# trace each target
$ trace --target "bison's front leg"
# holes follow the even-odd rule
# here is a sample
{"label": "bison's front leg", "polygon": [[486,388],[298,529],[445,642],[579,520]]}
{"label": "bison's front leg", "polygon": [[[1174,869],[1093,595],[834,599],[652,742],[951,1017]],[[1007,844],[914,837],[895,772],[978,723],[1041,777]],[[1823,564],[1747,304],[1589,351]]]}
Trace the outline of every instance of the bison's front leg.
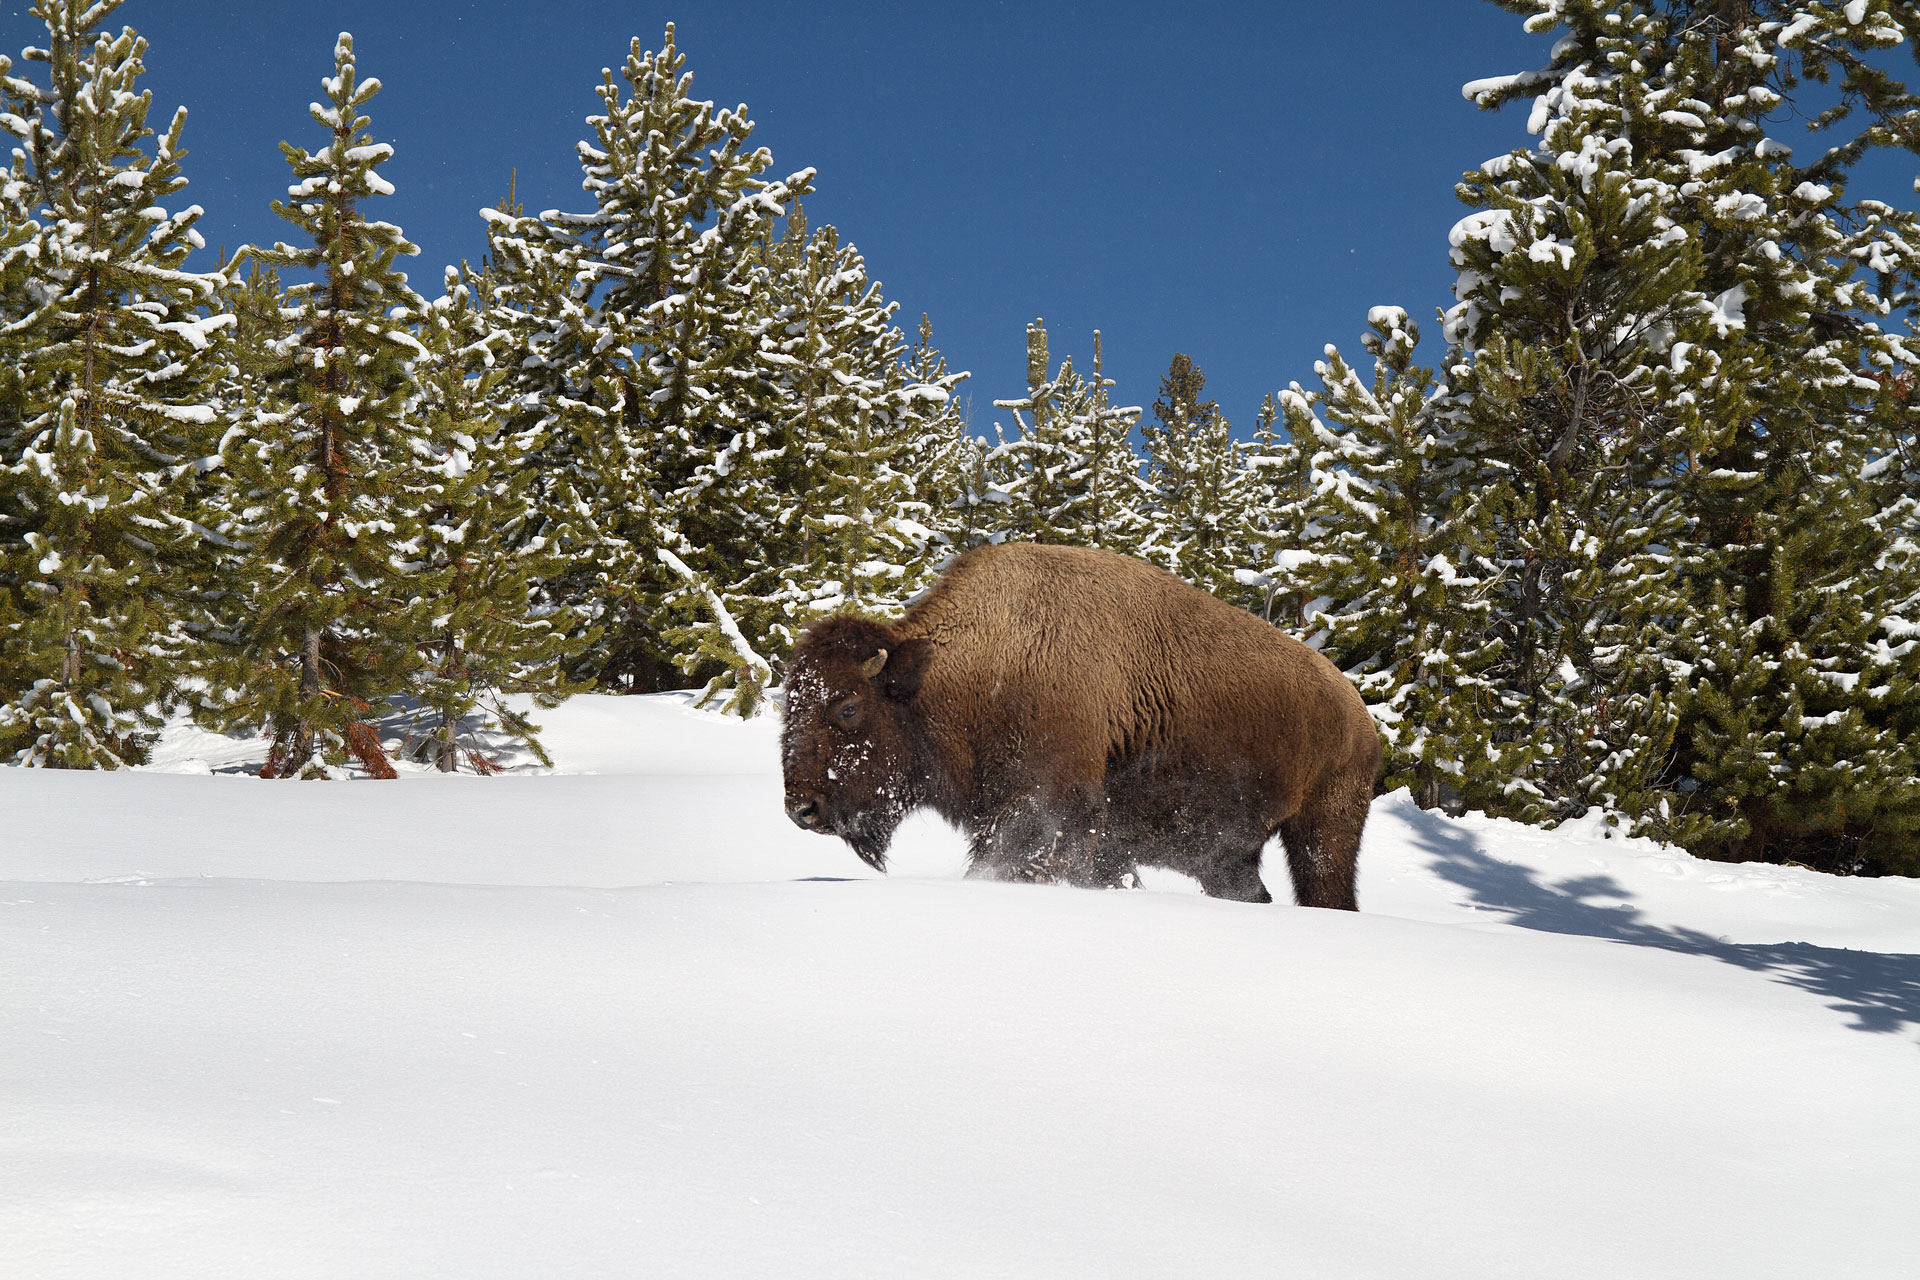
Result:
{"label": "bison's front leg", "polygon": [[1132,868],[1129,860],[1115,854],[1106,840],[1107,806],[1101,787],[1089,786],[1040,790],[1020,797],[1000,810],[972,839],[969,875],[995,879],[1067,883],[1089,887],[1119,887]]}

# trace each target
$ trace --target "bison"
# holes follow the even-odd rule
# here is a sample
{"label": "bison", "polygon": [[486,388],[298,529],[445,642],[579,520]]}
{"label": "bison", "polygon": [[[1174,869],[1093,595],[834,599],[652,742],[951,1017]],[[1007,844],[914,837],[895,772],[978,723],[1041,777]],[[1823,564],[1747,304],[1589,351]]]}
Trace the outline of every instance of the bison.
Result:
{"label": "bison", "polygon": [[1303,905],[1354,910],[1357,853],[1381,756],[1376,730],[1356,689],[1324,656],[1270,626],[1145,562],[1102,550],[1008,543],[962,554],[897,623],[844,615],[821,620],[804,633],[789,664],[782,750],[787,813],[804,829],[838,835],[878,871],[900,821],[912,810],[928,806],[970,837],[970,875],[1115,886],[1138,864],[1191,874],[1209,896],[1271,902],[1259,873],[1263,846],[1277,832],[1285,848],[1296,900]]}

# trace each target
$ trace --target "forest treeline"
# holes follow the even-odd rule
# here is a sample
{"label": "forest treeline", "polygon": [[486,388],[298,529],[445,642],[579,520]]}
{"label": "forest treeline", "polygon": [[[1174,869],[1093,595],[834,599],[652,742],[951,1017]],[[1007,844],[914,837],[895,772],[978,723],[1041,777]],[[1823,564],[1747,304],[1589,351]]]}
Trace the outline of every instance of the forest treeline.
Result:
{"label": "forest treeline", "polygon": [[447,769],[492,767],[462,734],[481,718],[530,736],[524,711],[579,691],[702,687],[730,710],[752,711],[806,623],[838,609],[897,612],[957,550],[1006,537],[1104,546],[1147,558],[1321,647],[1359,682],[1389,747],[1385,787],[1410,786],[1421,803],[1549,822],[1600,807],[1631,827],[1711,857],[1794,861],[1834,871],[1920,873],[1920,402],[1914,386],[1920,231],[1913,208],[1847,193],[1861,157],[1889,147],[1920,155],[1920,103],[1885,66],[1920,33],[1917,0],[1493,0],[1557,39],[1545,69],[1467,85],[1482,107],[1530,101],[1529,140],[1465,176],[1449,248],[1458,283],[1435,367],[1415,363],[1419,329],[1399,307],[1372,310],[1360,366],[1337,350],[1236,429],[1186,355],[1175,356],[1149,411],[1120,404],[1103,369],[1052,358],[1044,324],[1029,326],[1027,387],[973,424],[925,319],[907,332],[852,243],[804,218],[812,171],[778,172],[743,114],[696,99],[673,30],[605,76],[580,154],[589,208],[528,213],[509,196],[485,215],[486,254],[419,294],[397,264],[416,251],[377,211],[387,157],[366,112],[377,91],[343,34],[302,144],[288,144],[287,240],[200,270],[196,207],[177,207],[185,113],[151,120],[138,33],[105,29],[120,0],[40,0],[47,44],[0,63],[0,124],[15,141],[0,193],[0,759],[31,767],[108,768],[139,761],[168,714],[270,736],[269,776],[393,771],[376,722],[402,704],[422,726],[408,748]]}

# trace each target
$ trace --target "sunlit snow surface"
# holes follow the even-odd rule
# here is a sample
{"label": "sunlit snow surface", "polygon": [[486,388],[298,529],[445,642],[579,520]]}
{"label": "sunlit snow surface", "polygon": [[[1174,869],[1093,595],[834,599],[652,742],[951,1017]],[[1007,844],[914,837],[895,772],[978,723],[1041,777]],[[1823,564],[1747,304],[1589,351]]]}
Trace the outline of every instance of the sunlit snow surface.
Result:
{"label": "sunlit snow surface", "polygon": [[176,729],[149,772],[77,775],[0,771],[0,1276],[201,1279],[209,1277],[1867,1277],[1911,1274],[1920,1141],[1920,883],[1703,863],[1644,843],[1420,814],[1402,795],[1378,801],[1362,858],[1361,915],[1211,902],[1168,873],[1132,894],[963,882],[960,839],[930,819],[910,822],[881,881],[837,841],[797,831],[781,813],[773,721],[729,722],[668,698],[580,699],[540,716],[559,775],[282,785],[227,774],[260,748]]}

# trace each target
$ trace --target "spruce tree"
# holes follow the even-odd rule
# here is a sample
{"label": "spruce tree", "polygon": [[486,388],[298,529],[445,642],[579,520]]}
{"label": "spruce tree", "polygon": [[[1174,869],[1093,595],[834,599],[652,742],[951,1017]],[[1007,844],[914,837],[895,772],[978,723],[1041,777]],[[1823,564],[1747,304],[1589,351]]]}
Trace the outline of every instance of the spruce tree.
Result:
{"label": "spruce tree", "polygon": [[996,407],[1012,411],[1016,429],[1011,439],[1003,434],[999,456],[1007,502],[1007,530],[1014,536],[1037,542],[1100,547],[1134,555],[1148,539],[1151,494],[1130,435],[1142,412],[1138,407],[1115,407],[1108,401],[1113,382],[1105,377],[1097,331],[1093,378],[1078,373],[1070,357],[1053,369],[1043,320],[1028,325],[1028,394],[1023,398],[994,401]]}
{"label": "spruce tree", "polygon": [[[790,299],[777,326],[779,354],[795,362],[780,383],[782,434],[790,464],[778,477],[779,522],[791,538],[781,572],[789,626],[843,608],[892,613],[927,584],[944,541],[925,518],[932,512],[921,496],[923,483],[939,485],[938,454],[928,454],[945,428],[952,387],[964,376],[947,373],[935,353],[923,350],[919,358],[934,365],[923,374],[910,365],[905,339],[893,322],[897,306],[883,300],[859,253],[828,226],[813,234],[798,269],[773,282],[774,297]],[[778,648],[784,654],[793,636],[782,634]]]}
{"label": "spruce tree", "polygon": [[957,478],[947,535],[954,548],[964,550],[979,545],[997,543],[1017,535],[1018,513],[1008,489],[1016,479],[1010,448],[998,423],[995,427],[996,439],[971,434],[962,422],[958,440],[954,443],[952,460]]}
{"label": "spruce tree", "polygon": [[1206,376],[1185,354],[1176,354],[1161,382],[1160,395],[1152,407],[1153,421],[1143,428],[1147,480],[1152,496],[1151,530],[1143,554],[1188,581],[1224,598],[1238,593],[1233,571],[1248,559],[1253,539],[1251,476],[1245,461],[1246,449],[1235,440],[1231,425],[1214,400],[1203,399]]}
{"label": "spruce tree", "polygon": [[1675,396],[1668,354],[1697,348],[1706,338],[1706,301],[1698,289],[1699,243],[1686,234],[1680,194],[1648,180],[1631,148],[1611,145],[1619,118],[1606,101],[1567,98],[1565,117],[1548,125],[1540,149],[1500,158],[1467,177],[1461,198],[1478,207],[1452,233],[1460,303],[1448,315],[1448,337],[1454,344],[1455,420],[1476,442],[1491,474],[1505,483],[1507,500],[1494,517],[1499,581],[1494,629],[1504,648],[1497,678],[1504,692],[1496,738],[1515,747],[1530,741],[1536,764],[1523,817],[1566,817],[1597,803],[1643,816],[1673,733],[1672,708],[1656,685],[1665,646],[1660,620],[1683,616],[1667,552],[1686,527],[1673,475],[1676,458],[1701,447],[1720,419],[1694,398]]}
{"label": "spruce tree", "polygon": [[949,369],[946,359],[934,345],[931,321],[923,312],[901,376],[912,392],[914,422],[906,433],[906,449],[898,465],[913,482],[913,497],[902,506],[906,519],[925,523],[924,541],[943,555],[968,549],[977,543],[970,514],[974,506],[969,479],[975,467],[976,442],[969,435],[967,417],[956,390],[971,375]]}
{"label": "spruce tree", "polygon": [[570,572],[539,584],[548,606],[585,609],[600,628],[599,640],[579,657],[579,672],[611,688],[658,688],[672,676],[672,647],[663,638],[665,597],[683,582],[658,553],[690,547],[681,526],[699,524],[709,479],[727,469],[753,424],[762,367],[756,359],[761,333],[753,302],[759,246],[790,200],[807,191],[811,170],[767,182],[771,153],[748,146],[753,126],[743,108],[721,111],[692,97],[692,81],[670,25],[657,53],[634,41],[619,79],[609,70],[598,91],[604,112],[588,118],[595,137],[578,148],[593,211],[493,216],[493,251],[519,280],[567,279],[565,293],[523,296],[535,322],[522,358],[528,394],[544,409],[543,440],[530,459],[544,477],[533,494],[540,508],[567,511],[560,527],[534,535],[568,543]]}
{"label": "spruce tree", "polygon": [[592,499],[600,492],[599,467],[589,441],[562,424],[577,423],[578,402],[567,394],[558,332],[567,324],[584,322],[585,311],[575,279],[574,254],[548,239],[539,220],[527,218],[511,180],[507,196],[494,208],[483,210],[488,244],[481,271],[464,279],[481,325],[505,337],[485,406],[524,455],[522,466],[528,476],[526,519],[514,528],[513,550],[539,562],[529,581],[533,608],[566,636],[559,664],[570,679],[592,682],[601,670],[598,642],[607,604],[599,590],[602,547]]}
{"label": "spruce tree", "polygon": [[[14,638],[23,632],[39,598],[40,575],[24,536],[40,521],[40,511],[30,499],[27,485],[13,481],[10,454],[35,401],[23,370],[24,354],[37,345],[41,308],[33,287],[42,227],[35,219],[21,153],[14,151],[0,180],[0,440],[9,452],[0,456],[6,468],[0,471],[0,722],[17,715],[21,694],[38,680],[27,647]],[[0,54],[0,83],[10,82],[12,60]]]}
{"label": "spruce tree", "polygon": [[929,582],[948,542],[931,524],[921,485],[941,486],[939,432],[947,430],[951,389],[959,381],[929,349],[910,360],[904,337],[892,322],[897,308],[882,297],[860,254],[831,227],[810,228],[796,209],[782,238],[766,248],[764,274],[755,287],[758,377],[752,393],[753,413],[714,466],[702,467],[671,505],[685,514],[681,546],[670,563],[684,584],[668,601],[683,622],[665,633],[687,674],[708,678],[708,694],[730,688],[729,709],[748,711],[758,696],[759,667],[784,660],[805,623],[842,608],[892,614]]}
{"label": "spruce tree", "polygon": [[1324,390],[1311,396],[1295,386],[1283,400],[1290,434],[1312,456],[1302,514],[1312,537],[1305,550],[1283,557],[1271,573],[1278,594],[1307,601],[1308,637],[1355,680],[1387,742],[1385,787],[1409,786],[1421,806],[1501,807],[1514,790],[1528,787],[1531,741],[1496,743],[1488,729],[1512,718],[1505,693],[1490,676],[1502,649],[1489,624],[1498,571],[1489,558],[1487,507],[1500,493],[1482,489],[1483,472],[1459,433],[1440,410],[1448,389],[1436,384],[1431,370],[1412,364],[1419,331],[1399,307],[1374,307],[1364,345],[1375,358],[1374,378],[1365,382],[1332,345],[1316,369]]}
{"label": "spruce tree", "polygon": [[210,395],[218,412],[219,440],[190,490],[188,511],[204,552],[188,584],[183,621],[191,641],[193,677],[200,693],[186,701],[202,716],[219,700],[217,688],[241,638],[232,627],[250,617],[247,565],[248,542],[238,534],[238,510],[250,502],[230,464],[240,461],[239,447],[261,407],[275,403],[285,379],[285,344],[293,332],[284,288],[276,271],[262,267],[244,246],[226,262],[216,310],[234,318]]}
{"label": "spruce tree", "polygon": [[[1670,4],[1500,1],[1538,30],[1566,26],[1546,71],[1467,86],[1484,106],[1532,95],[1540,147],[1489,163],[1462,188],[1476,212],[1455,233],[1462,305],[1450,315],[1462,420],[1492,445],[1518,503],[1500,535],[1514,590],[1506,602],[1512,680],[1536,723],[1558,723],[1561,760],[1586,761],[1547,781],[1565,806],[1595,801],[1628,810],[1648,829],[1715,856],[1785,858],[1843,869],[1914,865],[1920,810],[1912,732],[1911,569],[1899,549],[1909,497],[1897,459],[1912,418],[1901,389],[1914,364],[1912,346],[1886,326],[1913,271],[1914,215],[1844,195],[1852,164],[1873,146],[1912,143],[1914,101],[1876,62],[1877,53],[1920,32],[1913,3],[1823,4],[1736,0]],[[1838,104],[1813,121],[1833,141],[1805,166],[1769,127],[1808,79],[1835,83]]]}
{"label": "spruce tree", "polygon": [[224,315],[207,314],[221,277],[183,269],[197,236],[198,206],[171,212],[162,205],[186,185],[179,166],[186,112],[176,112],[164,134],[147,127],[152,94],[136,89],[148,45],[130,27],[110,36],[96,29],[118,8],[118,0],[43,0],[30,11],[46,25],[49,46],[24,55],[47,66],[45,86],[8,76],[1,124],[19,140],[0,244],[7,254],[9,359],[0,429],[0,477],[7,495],[0,523],[0,758],[27,765],[106,769],[140,759],[144,731],[155,729],[190,659],[181,603],[200,551],[184,492],[213,446],[214,408],[208,403]]}
{"label": "spruce tree", "polygon": [[417,252],[396,226],[365,217],[361,203],[393,191],[377,170],[394,149],[368,139],[370,119],[360,111],[379,91],[379,80],[359,77],[350,34],[342,33],[313,118],[329,135],[318,151],[281,144],[296,181],[274,209],[311,243],[304,249],[281,243],[250,255],[264,265],[310,277],[285,289],[288,334],[273,350],[278,362],[262,398],[242,409],[237,436],[225,452],[229,488],[225,534],[247,549],[233,573],[226,628],[234,650],[219,667],[204,710],[218,726],[263,725],[273,741],[263,777],[333,776],[351,756],[377,777],[394,773],[372,721],[422,665],[413,560],[423,553],[423,513],[433,496],[432,441],[411,410],[416,390],[412,364],[429,356],[400,318],[423,309],[395,259]]}
{"label": "spruce tree", "polygon": [[476,772],[492,772],[496,766],[471,741],[463,748],[460,735],[475,715],[526,744],[542,763],[550,764],[527,715],[507,700],[510,695],[529,695],[536,707],[550,707],[579,687],[565,680],[563,658],[578,631],[569,618],[531,604],[531,578],[552,571],[551,554],[524,533],[532,514],[528,495],[536,473],[524,464],[529,440],[509,430],[498,411],[498,392],[508,373],[502,358],[513,347],[511,331],[495,328],[474,297],[489,294],[485,273],[448,268],[444,294],[417,316],[419,337],[428,357],[417,366],[418,400],[412,407],[431,442],[418,549],[401,549],[416,594],[406,626],[424,640],[420,663],[410,683],[411,696],[430,719],[430,731],[416,752],[443,772],[456,772],[463,757]]}
{"label": "spruce tree", "polygon": [[[21,158],[16,152],[0,172],[0,436],[11,439],[30,412],[31,397],[22,369],[23,355],[38,341],[33,331],[42,311],[32,287],[42,229],[33,215],[29,186],[22,173]],[[0,485],[0,538],[17,537],[29,526],[29,507],[21,501],[25,492],[15,485]],[[12,60],[0,54],[0,83],[4,83],[11,71]]]}
{"label": "spruce tree", "polygon": [[[784,237],[770,245],[755,289],[758,377],[751,397],[755,415],[711,464],[703,465],[672,502],[685,515],[683,560],[696,567],[767,660],[784,658],[802,625],[839,608],[880,608],[919,549],[906,546],[893,519],[912,491],[911,480],[892,464],[906,450],[904,437],[886,429],[898,406],[895,385],[903,344],[892,324],[893,309],[868,276],[862,256],[830,226],[812,228],[796,209]],[[697,672],[703,654],[725,658],[736,648],[691,583],[676,602],[689,627],[676,635],[684,667]],[[739,663],[726,661],[732,672],[722,681],[738,687]]]}
{"label": "spruce tree", "polygon": [[1286,392],[1264,396],[1246,456],[1247,542],[1232,576],[1239,590],[1226,597],[1269,622],[1303,634],[1307,632],[1308,603],[1313,599],[1291,580],[1291,572],[1310,552],[1303,549],[1320,532],[1311,519],[1313,456],[1311,440],[1294,436],[1280,425],[1290,416],[1304,423],[1312,417],[1311,401],[1296,383]]}

